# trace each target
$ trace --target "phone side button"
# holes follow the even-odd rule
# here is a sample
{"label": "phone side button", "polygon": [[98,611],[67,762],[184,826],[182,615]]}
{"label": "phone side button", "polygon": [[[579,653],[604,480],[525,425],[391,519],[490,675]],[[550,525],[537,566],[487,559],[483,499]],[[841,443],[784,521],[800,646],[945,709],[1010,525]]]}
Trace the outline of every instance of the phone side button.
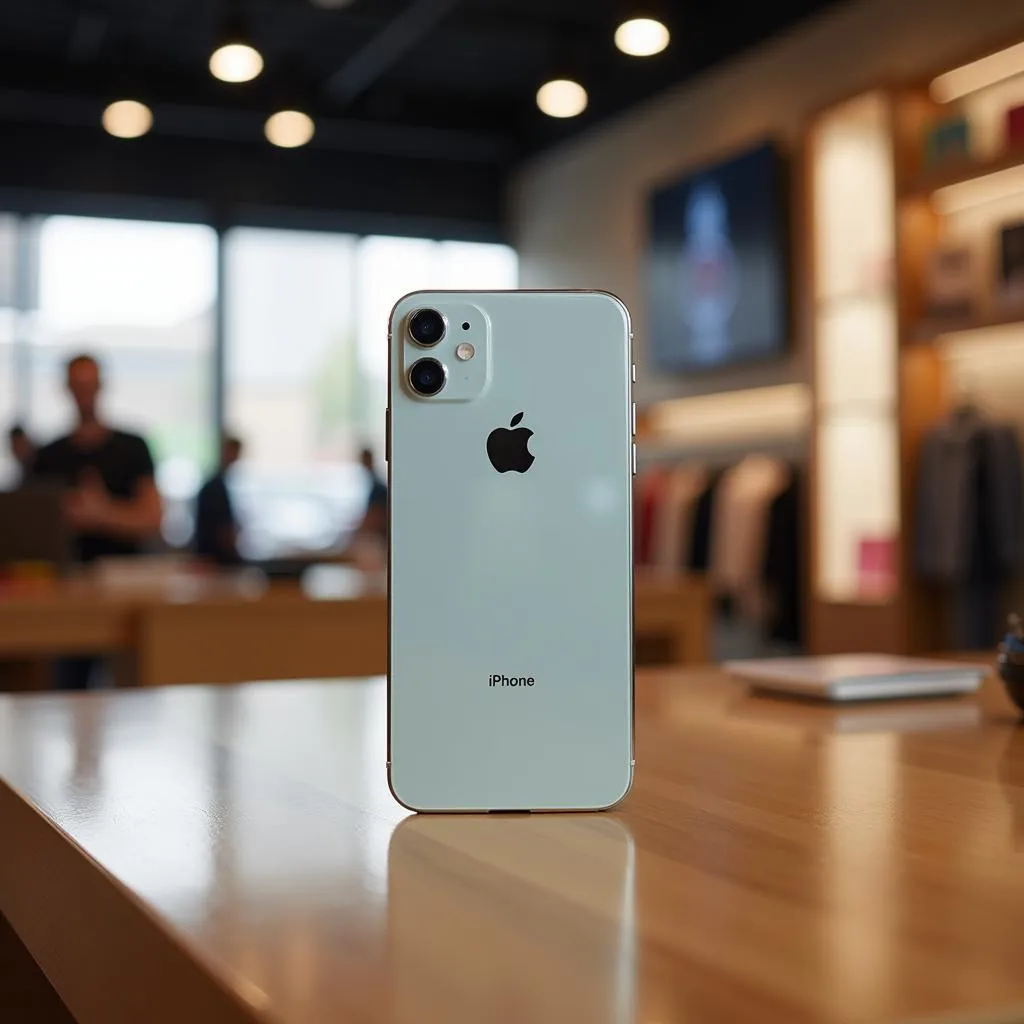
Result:
{"label": "phone side button", "polygon": [[385,462],[390,463],[390,410],[388,406],[385,411]]}
{"label": "phone side button", "polygon": [[636,364],[632,362],[631,367],[631,381],[635,384],[637,379],[637,375]]}
{"label": "phone side button", "polygon": [[631,408],[631,427],[633,436],[635,439],[637,427],[637,407],[635,402],[633,402]]}
{"label": "phone side button", "polygon": [[632,475],[636,476],[637,468],[637,447],[635,441],[632,445],[631,457],[632,459]]}

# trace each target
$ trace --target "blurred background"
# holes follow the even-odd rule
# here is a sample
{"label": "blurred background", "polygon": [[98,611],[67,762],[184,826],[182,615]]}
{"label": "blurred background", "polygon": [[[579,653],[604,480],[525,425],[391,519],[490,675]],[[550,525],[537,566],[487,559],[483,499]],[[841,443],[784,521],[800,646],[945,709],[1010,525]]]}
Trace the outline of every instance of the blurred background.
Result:
{"label": "blurred background", "polygon": [[[387,313],[398,297],[416,288],[602,288],[622,296],[634,315],[638,422],[636,541],[639,578],[701,591],[706,609],[706,656],[873,648],[900,652],[987,647],[1024,591],[1024,511],[1019,438],[1024,408],[1024,12],[1004,0],[781,0],[763,5],[557,0],[9,0],[0,7],[0,418],[39,448],[76,426],[65,378],[67,357],[88,352],[102,364],[104,422],[145,438],[162,504],[162,527],[141,546],[147,555],[195,552],[198,493],[223,467],[240,562],[271,570],[348,560],[383,472]],[[2,557],[9,591],[40,558],[17,549]],[[0,481],[12,491],[27,474],[9,445],[0,454]],[[220,467],[222,434],[243,442],[239,461]]]}

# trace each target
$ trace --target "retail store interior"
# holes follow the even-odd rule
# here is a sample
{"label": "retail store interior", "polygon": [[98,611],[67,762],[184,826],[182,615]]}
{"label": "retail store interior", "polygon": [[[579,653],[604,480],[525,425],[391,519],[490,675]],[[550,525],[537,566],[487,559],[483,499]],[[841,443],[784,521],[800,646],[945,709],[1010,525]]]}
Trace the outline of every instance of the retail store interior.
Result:
{"label": "retail store interior", "polygon": [[[0,5],[0,866],[0,1021],[29,1022],[606,1021],[610,1022],[1024,1020],[1024,738],[1024,205],[1024,6],[1006,0],[774,0],[765,4],[572,0],[8,0]],[[389,790],[389,313],[410,291],[608,291],[630,310],[633,420],[632,548],[634,777],[630,796],[602,814],[414,815]],[[750,658],[769,671],[910,681],[886,700],[772,691],[735,667]],[[965,692],[932,691],[930,671]],[[464,621],[436,643],[458,649]]]}

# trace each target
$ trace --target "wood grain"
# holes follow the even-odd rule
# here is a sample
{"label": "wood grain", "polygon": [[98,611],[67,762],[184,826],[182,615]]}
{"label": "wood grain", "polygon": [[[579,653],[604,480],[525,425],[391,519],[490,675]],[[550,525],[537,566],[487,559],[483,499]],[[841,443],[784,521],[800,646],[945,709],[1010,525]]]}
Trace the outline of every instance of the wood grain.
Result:
{"label": "wood grain", "polygon": [[[177,581],[165,589],[112,589],[82,581],[55,586],[50,592],[24,599],[0,601],[0,670],[0,687],[48,689],[52,678],[48,660],[64,654],[127,655],[117,680],[145,686],[181,683],[232,683],[256,680],[361,677],[387,672],[387,602],[382,582],[371,577],[361,582],[352,570],[338,569],[350,581],[341,587],[324,571],[325,586],[311,594],[294,584],[279,583],[255,592],[250,581],[212,578]],[[635,626],[638,638],[662,640],[669,664],[702,664],[708,660],[710,630],[708,597],[702,576],[651,577],[642,575],[635,585]]]}
{"label": "wood grain", "polygon": [[408,817],[389,797],[384,773],[386,702],[382,681],[175,688],[89,695],[0,697],[0,907],[81,1024],[212,1020],[317,1024],[321,1022],[733,1022],[1015,1020],[1024,1002],[1024,729],[996,683],[967,700],[828,708],[751,696],[716,671],[649,671],[637,679],[637,771],[633,793],[613,814]]}

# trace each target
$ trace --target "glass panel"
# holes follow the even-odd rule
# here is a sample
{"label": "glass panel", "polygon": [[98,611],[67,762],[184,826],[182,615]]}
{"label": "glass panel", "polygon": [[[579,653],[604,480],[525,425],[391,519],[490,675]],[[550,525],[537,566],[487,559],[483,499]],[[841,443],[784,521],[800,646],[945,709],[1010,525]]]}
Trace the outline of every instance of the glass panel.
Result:
{"label": "glass panel", "polygon": [[892,271],[894,260],[894,183],[888,108],[885,97],[874,93],[844,104],[830,114],[812,138],[815,248],[815,363],[818,418],[815,524],[817,546],[815,590],[824,601],[885,602],[894,596],[898,577],[896,564],[899,529],[897,394],[898,333]]}
{"label": "glass panel", "polygon": [[111,425],[143,434],[150,444],[157,467],[157,482],[166,500],[165,537],[170,543],[183,544],[191,534],[190,504],[212,457],[211,373],[216,272],[216,233],[208,226],[57,216],[42,221],[39,240],[39,307],[32,339],[30,382],[31,431],[43,442],[71,427],[73,412],[63,390],[63,366],[69,355],[85,351],[100,358],[106,385],[104,413]]}
{"label": "glass panel", "polygon": [[231,480],[242,528],[241,549],[249,558],[268,558],[328,549],[341,543],[360,512],[366,484],[352,460],[360,418],[358,407],[365,392],[354,343],[352,289],[355,241],[350,235],[240,228],[226,233],[226,416],[228,428],[239,434],[246,448]]}

